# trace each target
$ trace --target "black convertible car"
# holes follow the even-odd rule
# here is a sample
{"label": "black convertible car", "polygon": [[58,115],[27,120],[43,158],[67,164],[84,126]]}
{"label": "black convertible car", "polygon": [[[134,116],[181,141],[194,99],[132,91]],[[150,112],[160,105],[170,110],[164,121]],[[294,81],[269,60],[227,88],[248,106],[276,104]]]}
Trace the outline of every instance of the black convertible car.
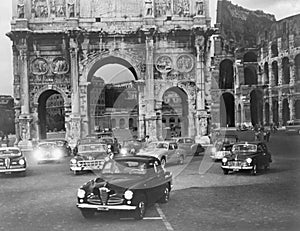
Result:
{"label": "black convertible car", "polygon": [[261,142],[240,142],[233,145],[230,154],[225,156],[222,160],[222,167],[224,174],[228,174],[230,170],[231,171],[249,170],[252,175],[256,175],[260,169],[269,169],[270,165],[272,161],[271,155],[265,143]]}
{"label": "black convertible car", "polygon": [[91,218],[97,212],[114,210],[131,211],[136,219],[143,219],[147,206],[156,202],[166,203],[169,199],[170,191],[172,187],[172,174],[164,169],[161,165],[159,159],[149,156],[128,156],[126,157],[116,157],[105,162],[100,177],[97,178],[88,182],[79,188],[77,194],[77,206],[81,211],[82,215],[86,218]]}

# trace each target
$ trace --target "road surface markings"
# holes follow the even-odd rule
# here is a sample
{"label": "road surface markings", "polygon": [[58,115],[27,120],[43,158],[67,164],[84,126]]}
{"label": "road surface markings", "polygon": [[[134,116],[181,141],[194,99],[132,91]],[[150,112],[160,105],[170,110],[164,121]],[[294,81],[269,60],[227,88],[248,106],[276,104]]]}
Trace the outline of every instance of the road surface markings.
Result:
{"label": "road surface markings", "polygon": [[168,231],[174,231],[173,227],[171,225],[167,220],[165,215],[164,214],[162,210],[157,203],[156,205],[155,203],[155,206],[159,214],[162,219],[165,226]]}

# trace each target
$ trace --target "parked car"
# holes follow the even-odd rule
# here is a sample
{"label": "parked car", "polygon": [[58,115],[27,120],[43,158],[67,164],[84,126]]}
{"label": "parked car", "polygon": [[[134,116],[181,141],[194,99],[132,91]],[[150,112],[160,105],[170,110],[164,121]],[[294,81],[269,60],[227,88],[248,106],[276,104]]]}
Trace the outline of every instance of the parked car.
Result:
{"label": "parked car", "polygon": [[101,143],[97,142],[85,143],[87,142],[80,143],[78,146],[78,151],[77,155],[70,160],[70,170],[76,175],[82,172],[86,171],[97,170],[101,170],[105,158],[108,157],[108,148],[106,144],[102,143]]}
{"label": "parked car", "polygon": [[145,148],[141,149],[138,155],[144,155],[153,156],[157,158],[161,161],[162,166],[165,166],[166,163],[170,163],[174,162],[179,164],[183,164],[187,153],[184,149],[179,148],[177,143],[173,141],[160,141],[156,142],[152,142],[148,144]]}
{"label": "parked car", "polygon": [[48,162],[61,162],[66,154],[64,150],[65,149],[60,148],[62,147],[57,145],[57,142],[53,141],[42,141],[37,144],[33,151],[33,155],[39,165],[39,163]]}
{"label": "parked car", "polygon": [[132,139],[134,140],[124,140],[122,143],[119,155],[126,156],[131,155],[135,155],[145,146],[145,142],[143,142],[140,140]]}
{"label": "parked car", "polygon": [[144,217],[147,207],[152,204],[158,202],[165,203],[169,201],[170,192],[172,188],[172,174],[164,169],[161,165],[159,159],[149,156],[132,156],[130,157],[117,157],[105,162],[101,174],[101,176],[93,180],[91,180],[79,188],[77,194],[77,206],[85,218],[90,218],[94,216],[96,212],[104,212],[113,210],[126,211],[131,211],[136,219],[141,219]]}
{"label": "parked car", "polygon": [[26,172],[27,162],[25,157],[19,148],[15,147],[1,147],[0,150],[0,173],[3,174],[19,173],[21,176],[25,176]]}
{"label": "parked car", "polygon": [[286,124],[286,128],[285,130],[287,134],[296,134],[300,135],[300,122],[299,120],[297,121],[289,121],[287,125]]}
{"label": "parked car", "polygon": [[196,155],[198,155],[206,150],[204,148],[201,144],[198,143],[195,143],[195,140],[193,138],[189,137],[173,137],[175,138],[171,138],[171,140],[175,141],[178,145],[179,148],[183,149],[189,154]]}
{"label": "parked car", "polygon": [[265,143],[261,142],[240,142],[232,146],[231,154],[225,156],[222,160],[222,167],[224,174],[228,174],[230,170],[231,171],[249,170],[252,175],[256,175],[260,169],[269,169],[270,165],[272,161],[271,153],[269,152],[267,147]]}

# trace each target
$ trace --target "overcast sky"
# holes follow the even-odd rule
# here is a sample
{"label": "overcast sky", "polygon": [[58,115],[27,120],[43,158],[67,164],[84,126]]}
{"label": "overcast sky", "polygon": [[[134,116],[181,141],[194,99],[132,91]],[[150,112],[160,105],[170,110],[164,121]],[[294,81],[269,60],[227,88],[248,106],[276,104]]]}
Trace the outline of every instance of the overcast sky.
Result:
{"label": "overcast sky", "polygon": [[[12,61],[11,46],[12,44],[8,37],[4,34],[10,31],[11,10],[11,0],[1,0],[0,3],[0,68],[1,72],[0,81],[0,95],[6,94],[11,95],[13,94],[13,90]],[[258,9],[268,13],[274,14],[277,20],[293,15],[300,13],[300,0],[232,0],[232,4],[237,4],[248,9],[254,10]],[[217,0],[210,0],[210,8],[212,19],[212,26],[215,22],[215,18],[216,6]],[[123,1],[126,2],[126,0]]]}

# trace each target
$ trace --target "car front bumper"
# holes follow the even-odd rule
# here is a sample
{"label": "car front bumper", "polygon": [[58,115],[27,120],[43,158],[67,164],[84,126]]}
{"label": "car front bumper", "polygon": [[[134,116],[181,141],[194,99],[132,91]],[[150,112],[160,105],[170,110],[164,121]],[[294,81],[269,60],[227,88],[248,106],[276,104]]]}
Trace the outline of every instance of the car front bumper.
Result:
{"label": "car front bumper", "polygon": [[12,168],[8,169],[0,169],[0,173],[5,173],[18,172],[22,172],[26,171],[26,168]]}
{"label": "car front bumper", "polygon": [[97,211],[101,211],[118,210],[122,210],[126,211],[135,210],[136,208],[136,206],[130,205],[96,205],[84,203],[77,203],[77,208],[82,209],[96,209]]}
{"label": "car front bumper", "polygon": [[252,170],[253,168],[253,166],[234,166],[222,165],[222,167],[221,165],[222,169],[233,170],[233,171],[244,170]]}

